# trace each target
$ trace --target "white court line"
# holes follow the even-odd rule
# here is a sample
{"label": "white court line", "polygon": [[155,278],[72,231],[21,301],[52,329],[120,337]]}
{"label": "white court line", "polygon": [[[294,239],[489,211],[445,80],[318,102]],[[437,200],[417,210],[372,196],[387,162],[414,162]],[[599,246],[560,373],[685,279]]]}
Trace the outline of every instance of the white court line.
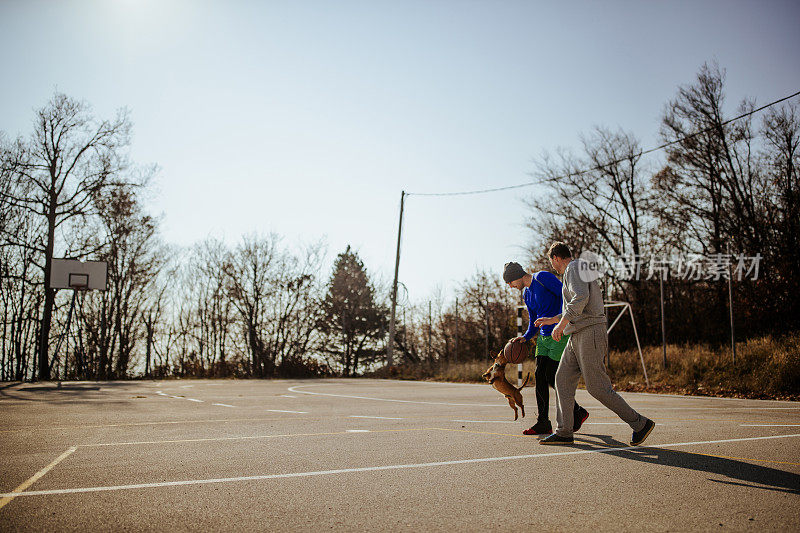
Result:
{"label": "white court line", "polygon": [[296,396],[290,395],[281,395],[281,397],[292,398],[297,398]]}
{"label": "white court line", "polygon": [[266,411],[273,412],[285,413],[302,414],[308,414],[308,412],[302,411],[281,410],[267,409],[266,409]]}
{"label": "white court line", "polygon": [[775,400],[753,399],[732,398],[728,397],[710,396],[686,395],[681,395],[645,392],[620,391],[626,395],[634,395],[651,396],[667,398],[678,398],[690,400],[717,400],[737,402],[751,402],[774,403],[782,403],[795,404],[799,402],[788,400]]}
{"label": "white court line", "polygon": [[261,418],[217,419],[187,420],[165,421],[153,421],[132,423],[72,426],[50,427],[27,426],[19,428],[7,430],[0,430],[0,433],[16,432],[23,431],[35,431],[33,430],[46,431],[79,430],[87,429],[137,426],[181,424],[206,424],[210,423],[249,422],[276,421],[282,421],[289,420],[292,418],[283,417],[279,418]]}
{"label": "white court line", "polygon": [[[513,424],[517,424],[517,421],[506,421],[484,420],[461,420],[455,419],[451,422],[476,423],[498,423]],[[590,425],[619,425],[628,426],[628,424],[623,422],[593,422],[591,423],[587,422],[583,424],[583,426]],[[662,423],[657,424],[660,426],[666,425]]]}
{"label": "white court line", "polygon": [[352,429],[350,430],[346,430],[346,432],[351,433],[367,433],[371,432],[369,430],[357,429]]}
{"label": "white court line", "polygon": [[220,403],[212,403],[212,405],[219,406],[227,407],[232,408],[236,406]]}
{"label": "white court line", "polygon": [[484,420],[461,420],[455,419],[451,421],[453,422],[472,423],[498,423],[515,424],[518,422],[514,421],[506,421]]}
{"label": "white court line", "polygon": [[203,400],[188,398],[186,399],[189,401],[201,403],[205,403],[204,402]]}
{"label": "white court line", "polygon": [[380,401],[432,405],[464,406],[477,407],[507,407],[508,404],[488,404],[460,403],[433,402],[391,399],[346,395],[326,393],[320,393],[297,390],[298,387],[302,387],[315,386],[313,385],[300,385],[288,388],[289,391],[302,394],[326,396]]}
{"label": "white court line", "polygon": [[[709,410],[724,410],[728,411],[745,410],[757,411],[766,410],[800,410],[800,407],[749,407],[741,406],[719,407],[706,406],[704,407],[671,407],[651,405],[643,406],[646,409],[654,409],[670,411],[673,410],[700,410],[704,411]],[[719,400],[723,398],[715,398]]]}
{"label": "white court line", "polygon": [[[319,386],[317,385],[298,385],[287,389],[292,392],[303,394],[369,400],[378,401],[432,405],[460,406],[475,407],[506,407],[508,403],[500,404],[455,403],[392,399],[328,393],[324,393],[296,390],[300,387]],[[653,406],[645,406],[647,408],[670,411],[673,410],[729,410],[800,410],[800,406],[796,407],[748,407],[744,406],[716,407],[707,406],[703,407],[675,407]],[[584,406],[587,410],[596,409],[606,409],[601,405],[599,406]],[[720,398],[708,397],[708,399],[715,400]],[[661,395],[663,396],[674,397],[669,395]]]}
{"label": "white court line", "polygon": [[404,420],[404,418],[394,417],[375,416],[357,415],[351,415],[348,417],[353,418],[357,418],[376,419],[397,420]]}
{"label": "white court line", "polygon": [[677,443],[663,444],[657,444],[649,446],[634,446],[585,450],[574,450],[549,453],[469,459],[423,463],[390,465],[329,470],[223,478],[123,485],[33,491],[16,493],[0,494],[0,498],[82,493],[193,485],[305,477],[340,474],[409,469],[426,468],[432,467],[531,459],[599,453],[608,453],[630,451],[639,449],[676,447],[737,442],[772,439],[800,437],[800,434],[785,435]]}
{"label": "white court line", "polygon": [[740,424],[740,427],[800,427],[800,424]]}
{"label": "white court line", "polygon": [[344,434],[341,432],[330,432],[326,433],[302,434],[279,434],[259,435],[245,436],[215,437],[186,439],[139,441],[115,442],[105,443],[83,444],[77,445],[77,447],[86,448],[121,446],[169,444],[176,444],[208,442],[227,441],[269,439],[276,438],[305,437],[329,435],[339,435]]}
{"label": "white court line", "polygon": [[[628,426],[629,424],[622,422],[585,422],[581,425],[583,426],[592,425],[617,425]],[[656,425],[661,426],[668,425],[661,422],[660,422]]]}
{"label": "white court line", "polygon": [[0,495],[0,508],[6,505],[27,488],[43,476],[64,459],[77,450],[77,447],[73,446],[68,449],[52,462],[21,484],[10,493],[8,494]]}
{"label": "white court line", "polygon": [[181,388],[189,388],[195,386],[193,385],[183,385],[185,386],[181,386]]}

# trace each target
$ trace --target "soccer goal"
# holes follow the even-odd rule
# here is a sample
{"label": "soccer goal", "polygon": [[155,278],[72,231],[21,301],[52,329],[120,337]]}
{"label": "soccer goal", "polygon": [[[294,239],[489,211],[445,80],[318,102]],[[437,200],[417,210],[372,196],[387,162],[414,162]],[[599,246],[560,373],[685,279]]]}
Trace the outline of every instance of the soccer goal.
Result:
{"label": "soccer goal", "polygon": [[646,384],[649,388],[649,381],[644,361],[636,326],[631,306],[628,302],[616,301],[607,301],[603,303],[605,308],[622,308],[619,314],[609,327],[606,333],[610,333],[615,326],[626,312],[627,312],[630,317],[631,322],[635,337]]}

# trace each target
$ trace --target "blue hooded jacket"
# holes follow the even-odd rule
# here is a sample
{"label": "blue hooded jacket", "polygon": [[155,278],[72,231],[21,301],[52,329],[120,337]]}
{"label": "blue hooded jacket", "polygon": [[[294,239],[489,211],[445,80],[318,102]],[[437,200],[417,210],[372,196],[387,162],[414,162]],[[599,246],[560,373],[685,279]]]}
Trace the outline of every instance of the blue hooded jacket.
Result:
{"label": "blue hooded jacket", "polygon": [[533,325],[536,319],[553,317],[562,313],[562,282],[552,273],[548,271],[541,271],[533,274],[531,285],[523,290],[523,299],[528,310],[529,318],[529,326],[524,336],[528,341],[535,335],[538,329],[541,336],[550,336],[556,324],[547,325],[537,328]]}

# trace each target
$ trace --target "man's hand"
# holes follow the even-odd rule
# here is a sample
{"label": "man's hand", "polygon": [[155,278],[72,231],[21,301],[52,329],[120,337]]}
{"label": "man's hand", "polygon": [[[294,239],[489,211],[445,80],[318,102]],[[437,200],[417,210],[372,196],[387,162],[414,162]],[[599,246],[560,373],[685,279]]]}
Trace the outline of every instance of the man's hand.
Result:
{"label": "man's hand", "polygon": [[553,339],[557,342],[559,342],[562,336],[564,330],[567,324],[568,323],[562,320],[558,324],[553,330],[551,335]]}
{"label": "man's hand", "polygon": [[518,337],[512,338],[510,342],[515,343],[519,342],[523,343],[527,342],[527,340],[524,336],[520,336]]}
{"label": "man's hand", "polygon": [[537,327],[539,327],[547,325],[555,324],[559,322],[559,317],[551,317],[547,318],[540,318],[535,320],[534,325]]}

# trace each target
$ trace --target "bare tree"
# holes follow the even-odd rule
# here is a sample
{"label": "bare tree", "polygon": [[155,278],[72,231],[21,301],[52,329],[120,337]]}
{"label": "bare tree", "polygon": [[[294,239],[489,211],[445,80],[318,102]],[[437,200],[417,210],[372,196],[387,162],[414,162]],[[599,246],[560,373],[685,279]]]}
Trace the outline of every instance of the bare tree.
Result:
{"label": "bare tree", "polygon": [[268,342],[263,333],[266,328],[267,314],[266,301],[276,289],[273,281],[275,277],[274,267],[278,260],[278,235],[272,234],[266,237],[251,236],[244,238],[242,243],[230,254],[225,266],[228,283],[228,292],[241,321],[250,358],[251,372],[258,376],[263,377],[274,374],[275,369],[275,360],[268,351]]}
{"label": "bare tree", "polygon": [[[725,94],[725,72],[715,63],[702,65],[693,83],[679,88],[676,96],[666,106],[662,120],[661,135],[667,146],[667,163],[654,177],[653,184],[659,199],[658,206],[660,233],[665,248],[684,254],[697,254],[706,257],[744,251],[751,255],[765,254],[768,240],[763,238],[769,231],[769,185],[755,145],[756,135],[749,115],[732,122],[724,114]],[[721,330],[717,324],[725,323],[728,295],[727,283],[722,279],[717,281],[693,280],[670,287],[669,293],[687,306],[683,315],[691,318],[695,328],[708,338],[719,338]],[[741,115],[754,110],[754,102],[743,100],[737,109]]]}
{"label": "bare tree", "polygon": [[462,320],[467,349],[472,358],[485,358],[490,354],[500,350],[507,340],[515,336],[515,322],[516,292],[512,293],[503,283],[500,274],[483,271],[477,271],[471,279],[465,281],[462,287],[463,299]]}
{"label": "bare tree", "polygon": [[[655,199],[641,160],[641,148],[637,139],[629,133],[597,127],[591,134],[582,137],[583,155],[579,157],[564,151],[559,151],[557,163],[546,153],[538,166],[545,189],[544,194],[528,197],[527,204],[533,212],[527,223],[534,237],[531,249],[532,262],[540,269],[550,269],[546,256],[547,248],[552,241],[566,241],[576,255],[584,251],[595,252],[606,258],[610,269],[606,290],[618,292],[621,298],[632,303],[636,310],[643,313],[644,305],[651,296],[646,285],[639,279],[628,280],[623,272],[615,270],[619,263],[617,259],[634,262],[647,251],[652,251],[657,227],[654,211]],[[642,320],[642,325],[645,330],[648,320]]]}
{"label": "bare tree", "polygon": [[268,313],[269,319],[267,323],[268,352],[274,354],[274,358],[278,362],[278,370],[283,375],[304,373],[308,370],[306,360],[318,331],[317,324],[323,312],[319,304],[320,282],[320,272],[325,253],[325,245],[320,241],[294,253],[285,253],[280,256],[276,265],[275,290],[267,300]]}
{"label": "bare tree", "polygon": [[208,239],[193,248],[186,273],[185,286],[181,291],[192,305],[191,310],[192,315],[190,333],[201,369],[214,375],[228,375],[228,357],[232,349],[235,321],[235,310],[230,296],[226,270],[231,252],[222,241],[215,239]]}
{"label": "bare tree", "polygon": [[157,337],[163,330],[168,329],[163,323],[167,312],[169,283],[165,280],[159,278],[174,279],[177,275],[177,268],[167,266],[170,255],[163,249],[163,260],[165,268],[160,272],[154,273],[153,288],[148,295],[141,311],[141,319],[145,332],[145,376],[150,378],[153,368],[154,356],[158,354],[158,346]]}
{"label": "bare tree", "polygon": [[766,189],[774,208],[771,227],[780,229],[776,233],[779,237],[775,243],[780,249],[780,254],[784,256],[789,264],[800,265],[800,171],[800,116],[796,103],[776,109],[769,109],[763,121],[762,132],[766,142],[763,155],[766,168],[765,173],[768,179]]}
{"label": "bare tree", "polygon": [[768,220],[761,236],[767,248],[765,255],[772,271],[770,276],[758,288],[754,287],[749,300],[755,304],[749,318],[753,320],[766,316],[785,316],[792,327],[800,327],[800,303],[795,295],[800,291],[800,282],[794,272],[800,262],[800,165],[800,116],[797,104],[788,104],[780,108],[769,110],[763,120],[761,131],[765,141],[762,153],[764,174],[766,181],[764,189],[768,197],[768,203],[763,210]]}
{"label": "bare tree", "polygon": [[[113,320],[117,349],[116,360],[113,367],[113,376],[126,377],[135,347],[141,336],[140,316],[150,291],[154,288],[154,281],[164,261],[157,235],[158,225],[156,220],[144,212],[133,188],[129,186],[118,186],[107,189],[98,195],[99,212],[106,234],[107,248],[99,257],[109,263],[108,281],[111,305],[109,321]],[[112,368],[109,360],[108,371]]]}
{"label": "bare tree", "polygon": [[3,379],[27,380],[30,370],[35,371],[35,356],[36,339],[40,325],[38,319],[43,298],[42,286],[42,273],[35,263],[39,260],[38,250],[42,248],[42,221],[30,210],[22,208],[15,199],[28,197],[32,192],[32,184],[20,178],[19,170],[27,160],[26,147],[22,141],[8,142],[0,131],[0,299],[3,309],[2,348],[3,368]]}
{"label": "bare tree", "polygon": [[[56,290],[47,288],[46,283],[50,276],[53,255],[57,250],[57,231],[70,223],[79,223],[96,212],[95,197],[101,190],[117,182],[128,163],[123,150],[129,142],[130,123],[126,112],[121,110],[113,120],[95,120],[86,104],[57,93],[36,115],[33,136],[23,144],[13,167],[14,178],[30,187],[30,193],[24,196],[5,195],[6,202],[43,220],[43,236],[34,243],[23,242],[3,227],[3,235],[8,243],[34,249],[38,257],[36,263],[42,268],[44,288],[44,305],[41,318],[38,358],[40,379],[50,379],[49,344]],[[85,257],[96,250],[83,249],[76,256]]]}

